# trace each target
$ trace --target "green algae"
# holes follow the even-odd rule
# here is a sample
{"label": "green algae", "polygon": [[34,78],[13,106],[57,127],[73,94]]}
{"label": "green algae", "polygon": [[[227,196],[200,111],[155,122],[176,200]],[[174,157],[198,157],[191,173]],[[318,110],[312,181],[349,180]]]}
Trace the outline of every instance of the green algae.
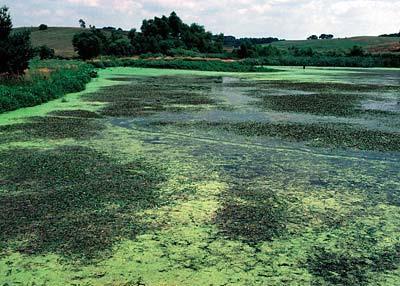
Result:
{"label": "green algae", "polygon": [[[396,197],[399,181],[398,153],[360,151],[348,149],[328,149],[323,146],[303,148],[297,141],[307,135],[305,131],[292,141],[285,139],[277,143],[265,136],[255,136],[248,126],[242,126],[252,136],[243,136],[218,128],[204,129],[184,117],[181,122],[163,125],[148,124],[153,116],[167,116],[155,109],[153,115],[118,118],[92,118],[84,110],[97,113],[111,102],[83,101],[82,95],[66,96],[67,102],[52,102],[46,108],[39,106],[26,113],[6,114],[6,127],[12,119],[18,124],[29,122],[29,117],[50,114],[65,124],[66,131],[77,122],[64,119],[95,121],[103,127],[79,140],[80,136],[46,136],[52,125],[42,119],[42,129],[48,131],[25,136],[24,142],[14,141],[5,144],[9,148],[3,148],[0,181],[1,205],[10,208],[3,220],[6,229],[0,261],[0,284],[46,285],[336,285],[355,281],[361,285],[398,285],[400,276],[397,258],[399,212]],[[167,74],[173,81],[180,77],[176,74],[191,74],[177,84],[166,85],[169,95],[192,86],[208,93],[207,83],[210,73],[175,72],[140,69],[117,69],[100,71],[100,81],[119,85],[112,87],[115,93],[142,75],[154,85],[165,85],[167,79],[154,77]],[[307,77],[321,81],[338,74],[336,70],[307,70]],[[289,69],[287,73],[258,75],[265,78],[295,76],[302,71]],[[22,212],[34,209],[32,218],[24,221]],[[350,72],[342,70],[338,81],[346,80]],[[251,113],[254,107],[242,102],[242,108]],[[83,256],[89,258],[78,263],[69,258]],[[41,229],[48,239],[37,241]],[[183,95],[175,104],[187,104]],[[94,96],[103,93],[107,88],[95,90]],[[210,85],[224,85],[212,79]],[[210,108],[219,109],[220,105],[213,103]],[[195,85],[195,74],[202,76]],[[324,271],[329,265],[333,267],[331,272]],[[10,134],[12,130],[4,130],[2,134]],[[53,216],[54,224],[46,224]],[[141,198],[148,193],[152,199]]]}

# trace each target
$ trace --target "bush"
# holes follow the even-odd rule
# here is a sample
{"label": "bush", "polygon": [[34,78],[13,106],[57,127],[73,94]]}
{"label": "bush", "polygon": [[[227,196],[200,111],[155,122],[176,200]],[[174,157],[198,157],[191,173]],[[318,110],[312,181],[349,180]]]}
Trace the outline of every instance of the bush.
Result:
{"label": "bush", "polygon": [[108,50],[108,54],[110,55],[117,56],[128,56],[133,54],[133,48],[129,40],[125,38],[120,38],[110,43]]}
{"label": "bush", "polygon": [[35,54],[40,57],[41,60],[48,59],[53,59],[55,57],[55,53],[54,49],[47,47],[49,46],[44,45],[36,48],[35,49]]}
{"label": "bush", "polygon": [[[4,81],[0,86],[0,113],[13,110],[24,107],[37,105],[62,96],[68,93],[81,91],[94,75],[92,66],[83,62],[75,61],[48,60],[46,61],[33,61],[30,68],[31,80],[26,80],[12,81],[14,80]],[[50,73],[43,74],[39,71],[46,68]]]}
{"label": "bush", "polygon": [[73,40],[73,44],[75,51],[77,51],[80,57],[85,60],[94,58],[100,55],[102,43],[98,36],[92,31],[85,31],[74,35]]}
{"label": "bush", "polygon": [[41,24],[39,27],[40,32],[41,31],[49,29],[48,28],[48,26],[44,24]]}

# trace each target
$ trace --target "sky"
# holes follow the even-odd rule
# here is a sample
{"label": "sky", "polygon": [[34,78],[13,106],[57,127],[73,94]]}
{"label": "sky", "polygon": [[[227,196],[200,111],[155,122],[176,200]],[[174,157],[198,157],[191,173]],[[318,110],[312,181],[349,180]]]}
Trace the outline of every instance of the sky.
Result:
{"label": "sky", "polygon": [[375,35],[398,32],[400,28],[400,0],[251,0],[205,0],[201,1],[187,0],[42,0],[0,0],[0,6],[9,5],[15,27],[26,26],[37,26],[42,23],[52,26],[78,26],[78,20],[82,18],[89,24],[99,27],[109,26],[120,27],[124,29],[139,28],[143,19],[156,16],[167,15],[174,11],[187,23],[197,22],[214,33],[222,33],[239,37],[267,37],[272,36],[287,39],[303,39],[312,34],[330,33],[338,37],[345,37],[367,35]]}

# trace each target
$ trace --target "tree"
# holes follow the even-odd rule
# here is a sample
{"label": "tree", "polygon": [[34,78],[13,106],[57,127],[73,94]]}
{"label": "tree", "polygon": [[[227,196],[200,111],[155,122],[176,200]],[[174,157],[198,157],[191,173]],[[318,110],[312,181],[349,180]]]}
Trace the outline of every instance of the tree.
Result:
{"label": "tree", "polygon": [[86,22],[82,19],[80,19],[79,22],[80,27],[84,29],[86,28]]}
{"label": "tree", "polygon": [[39,27],[40,32],[41,31],[49,29],[48,28],[48,26],[44,24],[41,24]]}
{"label": "tree", "polygon": [[0,40],[2,40],[6,39],[10,35],[12,28],[12,24],[11,17],[8,11],[9,11],[9,8],[5,6],[4,6],[0,8]]}
{"label": "tree", "polygon": [[348,54],[350,56],[357,57],[364,56],[365,54],[365,53],[364,49],[360,46],[353,46],[350,50]]}
{"label": "tree", "polygon": [[255,50],[254,52],[254,47],[250,42],[246,41],[241,44],[239,50],[238,48],[237,53],[240,59],[241,58],[246,58],[254,56]]}
{"label": "tree", "polygon": [[121,37],[123,38],[116,39],[112,41],[111,42],[108,49],[107,54],[117,56],[128,56],[132,55],[134,51],[130,41],[128,40],[130,39],[125,38]]}
{"label": "tree", "polygon": [[0,8],[0,75],[5,73],[12,76],[17,76],[22,75],[29,65],[29,61],[33,56],[33,50],[31,45],[30,36],[30,32],[26,30],[22,32],[16,33],[11,34],[12,26],[11,16],[10,16],[8,7],[4,7]]}
{"label": "tree", "polygon": [[181,34],[182,30],[183,23],[181,19],[179,18],[175,12],[172,12],[169,17],[168,20],[169,25],[172,31],[172,36],[177,37]]}
{"label": "tree", "polygon": [[100,55],[101,49],[101,41],[98,36],[93,33],[93,31],[84,31],[74,35],[73,40],[73,44],[74,48],[78,53],[81,58],[87,60],[87,59],[91,59]]}
{"label": "tree", "polygon": [[322,39],[332,39],[335,37],[331,34],[321,34],[319,38]]}
{"label": "tree", "polygon": [[316,35],[311,35],[311,36],[306,39],[308,40],[318,40],[318,36]]}
{"label": "tree", "polygon": [[47,47],[49,46],[44,45],[35,49],[36,53],[40,58],[42,60],[47,59],[51,59],[55,57],[55,53],[54,49]]}

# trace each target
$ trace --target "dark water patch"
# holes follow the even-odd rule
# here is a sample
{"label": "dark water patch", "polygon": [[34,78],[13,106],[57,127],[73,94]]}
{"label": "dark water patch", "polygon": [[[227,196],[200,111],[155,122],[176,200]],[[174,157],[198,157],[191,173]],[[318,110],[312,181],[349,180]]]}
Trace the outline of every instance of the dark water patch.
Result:
{"label": "dark water patch", "polygon": [[102,116],[101,115],[97,113],[92,111],[84,110],[76,109],[78,110],[58,110],[48,113],[48,115],[64,117],[69,117],[88,118],[102,118]]}
{"label": "dark water patch", "polygon": [[46,117],[34,117],[28,118],[27,122],[0,126],[0,133],[3,133],[0,139],[0,142],[24,141],[34,139],[66,139],[71,138],[79,140],[82,139],[87,139],[97,134],[106,127],[99,121],[94,119],[82,118],[56,117],[48,116]]}
{"label": "dark water patch", "polygon": [[36,254],[52,252],[68,257],[93,258],[112,247],[113,243],[122,237],[133,238],[150,227],[142,223],[140,218],[134,214],[138,211],[155,207],[161,204],[158,192],[158,186],[165,178],[159,168],[140,158],[126,164],[120,164],[108,157],[92,149],[84,147],[63,147],[44,151],[29,149],[18,149],[0,152],[0,179],[2,192],[0,194],[0,235],[2,247],[29,254]]}

